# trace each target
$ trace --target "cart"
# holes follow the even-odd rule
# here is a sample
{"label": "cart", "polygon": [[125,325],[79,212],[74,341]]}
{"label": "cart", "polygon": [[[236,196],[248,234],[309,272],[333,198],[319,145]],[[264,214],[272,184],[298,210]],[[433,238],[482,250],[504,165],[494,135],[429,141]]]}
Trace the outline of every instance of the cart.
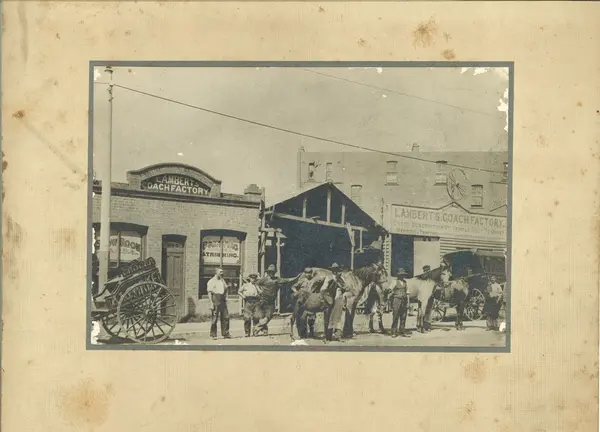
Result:
{"label": "cart", "polygon": [[109,335],[131,340],[138,343],[156,343],[166,340],[173,330],[177,322],[177,309],[175,299],[163,281],[154,259],[150,257],[143,261],[136,260],[123,268],[119,274],[108,281],[101,292],[93,296],[92,319],[100,322]]}
{"label": "cart", "polygon": [[[466,278],[469,285],[469,292],[464,311],[465,317],[470,320],[478,320],[484,318],[484,308],[485,298],[484,294],[486,290],[490,276],[496,276],[498,282],[504,289],[506,282],[506,260],[503,253],[484,250],[473,249],[469,250],[464,250],[448,253],[442,259],[451,271],[452,279]],[[447,307],[455,307],[456,305],[438,300],[435,300],[432,308],[431,319],[434,322],[440,321],[444,319]],[[504,301],[501,309],[505,310],[506,306]]]}

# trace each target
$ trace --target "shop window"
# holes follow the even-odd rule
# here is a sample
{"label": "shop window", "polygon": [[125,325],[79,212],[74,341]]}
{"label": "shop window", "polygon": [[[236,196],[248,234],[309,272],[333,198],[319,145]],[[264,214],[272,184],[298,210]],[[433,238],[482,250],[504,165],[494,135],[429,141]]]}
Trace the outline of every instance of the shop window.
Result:
{"label": "shop window", "polygon": [[207,295],[207,283],[215,274],[218,268],[222,268],[224,272],[224,278],[229,286],[229,295],[236,294],[239,290],[242,272],[242,253],[244,241],[242,233],[236,233],[212,231],[213,232],[203,232],[201,242],[201,254],[199,292],[199,296]]}
{"label": "shop window", "polygon": [[351,188],[351,199],[358,205],[362,204],[361,203],[361,198],[362,186],[360,185],[352,185]]}
{"label": "shop window", "polygon": [[[147,227],[125,223],[113,223],[111,229],[109,243],[109,262],[108,277],[111,278],[115,276],[120,272],[121,268],[135,260],[142,260],[146,258],[145,253],[145,240]],[[99,269],[98,253],[100,246],[100,224],[94,224],[95,250],[92,260],[94,281],[96,285]],[[94,286],[94,292],[100,287]]]}
{"label": "shop window", "polygon": [[310,162],[308,166],[308,181],[314,181],[315,177],[315,167],[316,167],[314,162]]}
{"label": "shop window", "polygon": [[388,161],[387,164],[386,180],[386,184],[391,185],[389,184],[396,185],[398,184],[398,182],[397,161]]}
{"label": "shop window", "polygon": [[333,175],[333,164],[331,163],[327,163],[326,166],[326,181],[332,181]]}
{"label": "shop window", "polygon": [[437,169],[435,183],[437,185],[443,185],[447,184],[447,178],[446,169],[447,161],[438,161],[436,162],[437,166]]}
{"label": "shop window", "polygon": [[473,185],[472,188],[471,194],[472,198],[472,202],[471,206],[474,208],[482,208],[483,206],[483,186],[481,185]]}

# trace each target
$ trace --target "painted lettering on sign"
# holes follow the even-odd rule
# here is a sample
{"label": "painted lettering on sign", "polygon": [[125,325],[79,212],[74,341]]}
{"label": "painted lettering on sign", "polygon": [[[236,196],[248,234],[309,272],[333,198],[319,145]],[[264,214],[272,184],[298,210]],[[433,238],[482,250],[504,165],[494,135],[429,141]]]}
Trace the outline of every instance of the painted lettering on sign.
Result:
{"label": "painted lettering on sign", "polygon": [[459,208],[451,207],[440,210],[422,209],[403,206],[392,206],[392,224],[391,228],[394,233],[438,237],[460,235],[492,240],[507,241],[507,221],[505,217],[471,214]]}
{"label": "painted lettering on sign", "polygon": [[202,246],[202,256],[204,264],[229,265],[239,265],[241,257],[241,247],[239,239],[232,237],[223,237],[222,239],[219,237],[207,237],[203,239]]}
{"label": "painted lettering on sign", "polygon": [[210,190],[207,186],[202,184],[194,179],[183,175],[158,175],[142,182],[142,187],[143,189],[174,193],[178,193],[190,195],[208,195]]}

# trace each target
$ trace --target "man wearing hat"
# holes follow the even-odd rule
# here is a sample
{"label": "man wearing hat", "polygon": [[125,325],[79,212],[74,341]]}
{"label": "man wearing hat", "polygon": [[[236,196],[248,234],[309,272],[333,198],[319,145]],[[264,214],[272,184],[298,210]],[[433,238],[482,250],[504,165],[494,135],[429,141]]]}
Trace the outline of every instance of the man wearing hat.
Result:
{"label": "man wearing hat", "polygon": [[[313,270],[310,268],[305,268],[303,273],[300,279],[292,288],[292,294],[294,301],[298,301],[299,297],[302,292],[312,292],[313,278]],[[315,325],[316,317],[314,313],[305,312],[307,319],[308,333],[311,338],[315,337],[314,327]]]}
{"label": "man wearing hat", "polygon": [[426,265],[422,267],[423,274],[424,273],[426,273],[430,271],[431,269],[432,268],[428,265]]}
{"label": "man wearing hat", "polygon": [[487,331],[495,330],[499,330],[498,320],[503,298],[503,290],[501,286],[497,281],[496,276],[491,275],[489,279],[488,285],[485,296],[484,312],[487,317]]}
{"label": "man wearing hat", "polygon": [[292,278],[282,278],[276,275],[276,269],[274,265],[270,265],[267,269],[264,276],[257,281],[256,284],[259,288],[259,302],[258,307],[261,317],[254,329],[254,334],[268,335],[268,324],[272,318],[275,310],[275,303],[277,298],[277,294],[281,287],[289,283],[297,280],[299,276]]}
{"label": "man wearing hat", "polygon": [[409,301],[407,290],[407,284],[405,279],[408,275],[404,268],[400,268],[397,273],[397,280],[395,286],[393,286],[391,292],[392,314],[393,316],[391,333],[392,337],[402,336],[403,337],[409,337],[409,335],[405,328]]}
{"label": "man wearing hat", "polygon": [[333,277],[332,283],[336,283],[336,293],[333,306],[330,317],[328,331],[330,333],[333,340],[339,340],[342,338],[343,318],[343,313],[346,307],[346,297],[344,294],[346,284],[342,277],[342,267],[335,263],[330,267]]}
{"label": "man wearing hat", "polygon": [[258,276],[257,274],[250,274],[248,277],[248,281],[241,287],[238,293],[244,304],[243,310],[244,328],[246,337],[251,336],[252,323],[256,329],[256,326],[260,318],[259,303],[259,289],[256,283]]}

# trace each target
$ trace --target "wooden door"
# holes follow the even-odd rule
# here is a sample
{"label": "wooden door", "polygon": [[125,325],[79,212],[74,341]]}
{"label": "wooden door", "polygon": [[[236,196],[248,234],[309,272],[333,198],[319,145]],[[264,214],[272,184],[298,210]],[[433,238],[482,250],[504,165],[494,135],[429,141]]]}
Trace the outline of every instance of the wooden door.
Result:
{"label": "wooden door", "polygon": [[168,242],[163,249],[163,277],[167,286],[175,298],[178,311],[178,319],[185,315],[185,297],[184,293],[185,289],[184,274],[184,253],[183,244],[179,244],[172,242]]}

